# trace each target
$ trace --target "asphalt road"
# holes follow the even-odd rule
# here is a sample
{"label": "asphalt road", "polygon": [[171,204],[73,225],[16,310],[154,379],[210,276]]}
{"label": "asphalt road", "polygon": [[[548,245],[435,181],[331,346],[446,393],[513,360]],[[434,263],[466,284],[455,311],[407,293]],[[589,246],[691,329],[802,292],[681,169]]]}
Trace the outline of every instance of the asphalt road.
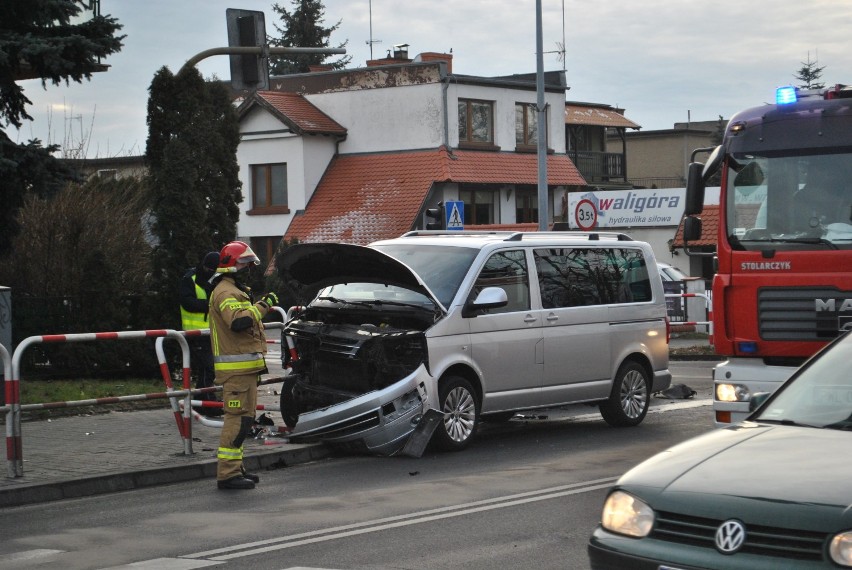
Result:
{"label": "asphalt road", "polygon": [[0,527],[0,569],[186,569],[210,567],[259,570],[299,568],[328,569],[380,568],[387,569],[456,568],[588,568],[584,546],[598,519],[606,488],[623,472],[647,457],[689,437],[712,429],[709,373],[712,363],[672,363],[676,383],[685,383],[699,392],[695,400],[680,401],[655,399],[653,409],[640,427],[623,429],[608,428],[593,408],[541,412],[504,424],[484,426],[479,439],[464,453],[428,453],[421,458],[341,457],[263,473],[260,487],[250,492],[218,492],[206,480],[48,504],[2,509]]}

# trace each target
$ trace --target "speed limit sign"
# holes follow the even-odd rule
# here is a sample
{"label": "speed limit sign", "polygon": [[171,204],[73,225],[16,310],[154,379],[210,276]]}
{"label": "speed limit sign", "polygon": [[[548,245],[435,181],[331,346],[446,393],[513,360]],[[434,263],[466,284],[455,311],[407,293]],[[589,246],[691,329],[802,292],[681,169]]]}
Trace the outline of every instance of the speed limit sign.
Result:
{"label": "speed limit sign", "polygon": [[578,227],[583,230],[589,230],[595,227],[597,220],[597,212],[593,203],[587,199],[583,199],[578,202],[575,209],[575,221]]}

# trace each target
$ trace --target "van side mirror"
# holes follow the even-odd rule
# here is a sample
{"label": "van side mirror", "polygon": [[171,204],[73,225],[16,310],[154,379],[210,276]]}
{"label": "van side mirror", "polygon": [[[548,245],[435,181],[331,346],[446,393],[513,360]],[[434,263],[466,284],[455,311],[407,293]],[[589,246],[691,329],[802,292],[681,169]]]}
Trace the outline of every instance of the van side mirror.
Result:
{"label": "van side mirror", "polygon": [[465,318],[469,318],[477,316],[482,310],[502,307],[508,305],[508,298],[505,290],[499,287],[486,287],[477,295],[475,299],[466,303],[461,314]]}

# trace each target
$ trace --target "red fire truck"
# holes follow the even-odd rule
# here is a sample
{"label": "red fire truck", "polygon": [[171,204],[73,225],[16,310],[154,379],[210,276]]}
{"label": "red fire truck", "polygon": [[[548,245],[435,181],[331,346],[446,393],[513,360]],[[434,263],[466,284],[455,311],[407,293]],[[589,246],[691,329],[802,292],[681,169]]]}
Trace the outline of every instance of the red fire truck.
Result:
{"label": "red fire truck", "polygon": [[712,339],[716,352],[729,358],[714,369],[714,410],[718,427],[745,419],[753,394],[774,391],[804,361],[841,332],[852,329],[852,87],[838,85],[830,89],[804,91],[791,87],[779,88],[775,103],[745,110],[730,118],[720,147],[696,150],[711,153],[705,164],[693,162],[689,166],[683,233],[688,255],[701,254],[688,246],[700,237],[705,183],[721,169],[720,218],[712,293]]}

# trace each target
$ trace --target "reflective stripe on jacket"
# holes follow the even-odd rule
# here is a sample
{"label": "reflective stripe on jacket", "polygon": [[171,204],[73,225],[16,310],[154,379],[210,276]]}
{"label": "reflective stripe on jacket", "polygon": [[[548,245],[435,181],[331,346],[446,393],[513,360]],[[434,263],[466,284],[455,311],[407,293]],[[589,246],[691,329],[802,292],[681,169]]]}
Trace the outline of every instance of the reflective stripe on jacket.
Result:
{"label": "reflective stripe on jacket", "polygon": [[[188,311],[181,304],[180,308],[181,314],[181,322],[183,330],[198,330],[208,328],[207,313],[197,313]],[[197,299],[202,300],[207,300],[207,292],[196,282],[196,275],[192,275],[191,279],[195,286],[195,294]]]}

